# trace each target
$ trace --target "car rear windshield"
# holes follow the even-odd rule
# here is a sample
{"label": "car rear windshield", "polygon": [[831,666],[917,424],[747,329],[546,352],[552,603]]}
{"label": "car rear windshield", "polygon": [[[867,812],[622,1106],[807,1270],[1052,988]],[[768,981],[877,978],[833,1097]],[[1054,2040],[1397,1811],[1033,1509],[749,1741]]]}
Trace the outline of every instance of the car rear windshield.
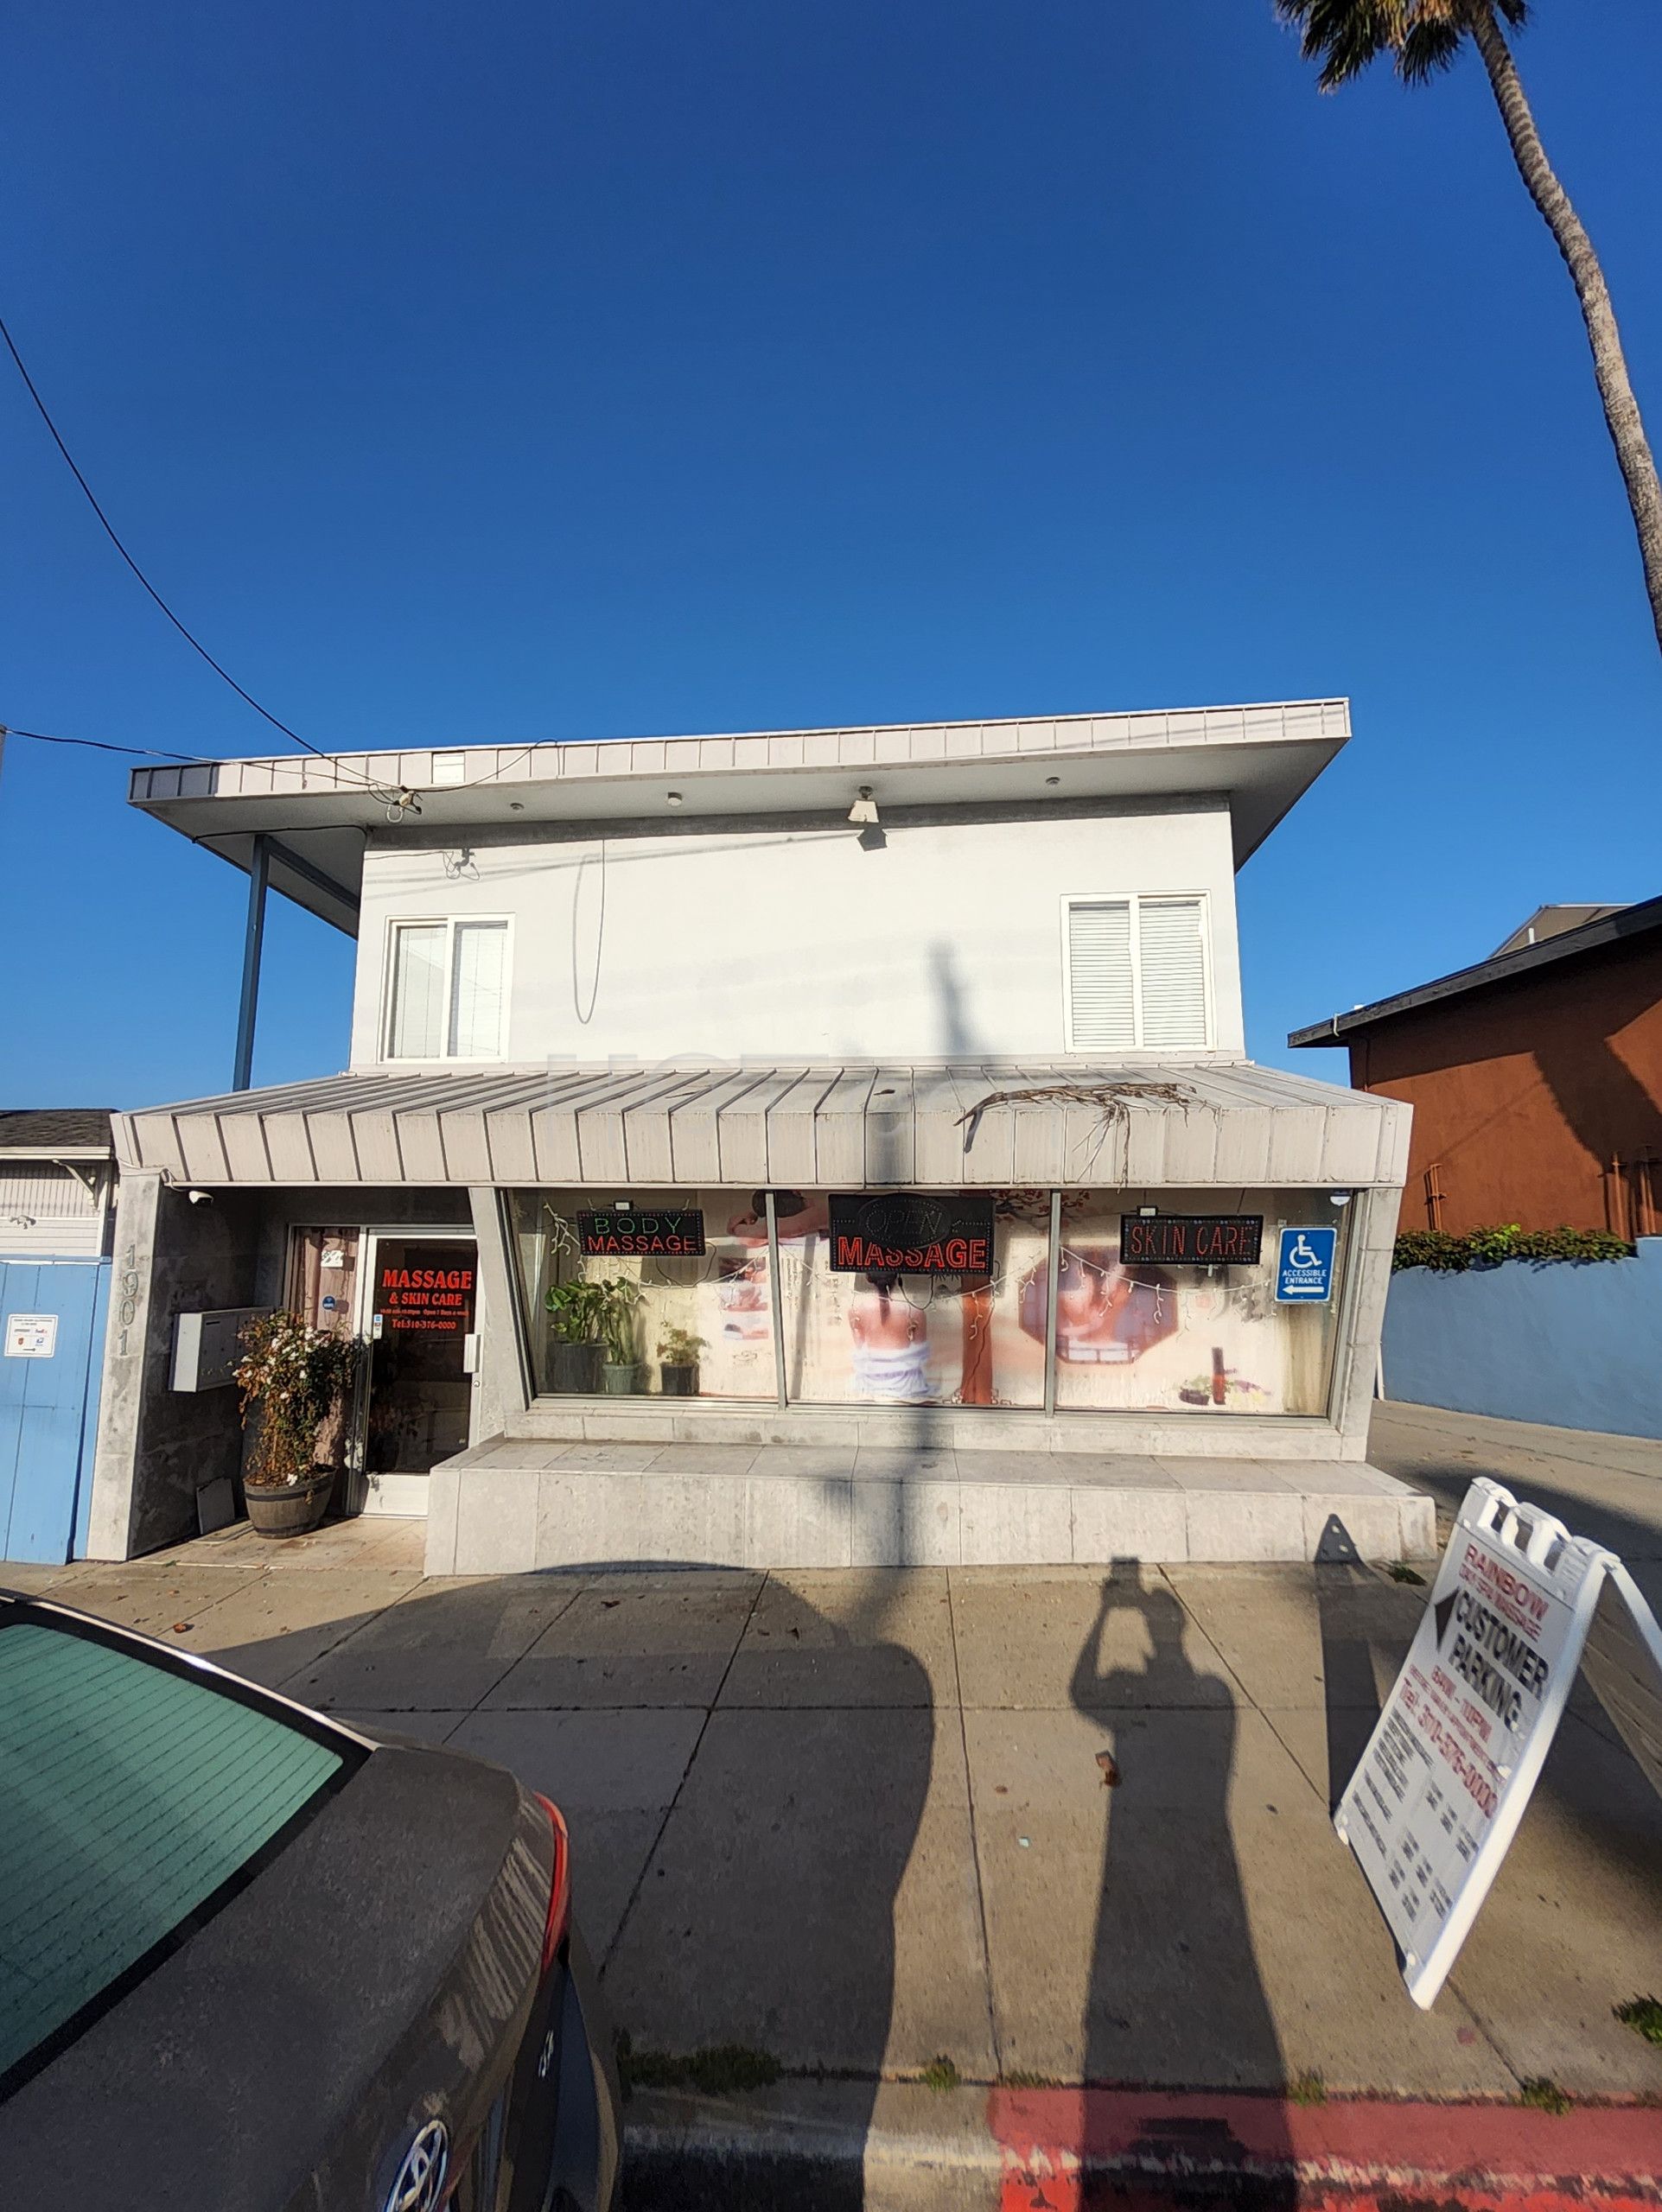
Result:
{"label": "car rear windshield", "polygon": [[213,1682],[36,1617],[0,1624],[0,2086],[42,2062],[42,2049],[156,1948],[168,1943],[342,1771],[344,1753]]}

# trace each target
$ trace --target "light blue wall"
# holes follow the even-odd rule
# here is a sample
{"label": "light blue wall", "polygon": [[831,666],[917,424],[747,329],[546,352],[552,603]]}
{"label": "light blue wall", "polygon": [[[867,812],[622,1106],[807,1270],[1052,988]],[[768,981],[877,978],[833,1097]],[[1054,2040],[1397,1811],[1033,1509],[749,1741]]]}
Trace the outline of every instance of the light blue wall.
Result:
{"label": "light blue wall", "polygon": [[1496,1267],[1446,1274],[1416,1268],[1392,1275],[1382,1341],[1386,1396],[1468,1412],[1570,1427],[1662,1439],[1662,1236],[1640,1239],[1636,1259],[1593,1262],[1508,1261]]}
{"label": "light blue wall", "polygon": [[48,1358],[0,1357],[0,1559],[60,1565],[85,1554],[111,1265],[109,1259],[0,1260],[0,1321],[15,1313],[47,1313],[57,1322],[53,1352]]}

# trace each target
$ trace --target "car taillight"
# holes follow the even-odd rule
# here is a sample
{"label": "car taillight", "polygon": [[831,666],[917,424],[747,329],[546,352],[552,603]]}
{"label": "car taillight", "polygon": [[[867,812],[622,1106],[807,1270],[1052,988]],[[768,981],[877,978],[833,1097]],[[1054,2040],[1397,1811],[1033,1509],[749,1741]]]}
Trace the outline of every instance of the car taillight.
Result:
{"label": "car taillight", "polygon": [[532,1792],[550,1819],[553,1841],[553,1863],[551,1891],[542,1948],[541,1971],[545,1975],[568,1933],[570,1916],[570,1844],[567,1827],[558,1808],[539,1793]]}

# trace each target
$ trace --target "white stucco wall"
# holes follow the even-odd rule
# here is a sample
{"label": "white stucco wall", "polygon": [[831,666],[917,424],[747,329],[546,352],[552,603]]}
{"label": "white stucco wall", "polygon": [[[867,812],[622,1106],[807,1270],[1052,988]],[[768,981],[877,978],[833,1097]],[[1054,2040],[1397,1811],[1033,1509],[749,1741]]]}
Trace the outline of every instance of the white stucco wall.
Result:
{"label": "white stucco wall", "polygon": [[863,850],[851,826],[790,830],[754,819],[741,829],[478,847],[471,854],[373,846],[365,860],[352,1064],[381,1060],[381,1007],[390,923],[447,916],[508,916],[513,922],[508,1058],[926,1058],[982,1054],[1059,1056],[1064,1050],[1061,902],[1064,894],[1200,891],[1208,897],[1213,1050],[1237,1056],[1244,1050],[1229,814],[1223,800],[1032,819],[884,825],[884,849]]}

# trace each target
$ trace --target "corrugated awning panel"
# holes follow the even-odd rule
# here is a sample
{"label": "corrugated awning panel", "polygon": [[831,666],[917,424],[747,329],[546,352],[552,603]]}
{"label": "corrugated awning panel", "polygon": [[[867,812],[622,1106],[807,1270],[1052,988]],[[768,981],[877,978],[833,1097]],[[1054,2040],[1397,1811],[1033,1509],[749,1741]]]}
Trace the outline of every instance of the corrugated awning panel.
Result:
{"label": "corrugated awning panel", "polygon": [[1244,1063],[1022,1065],[965,1061],[874,1065],[521,1069],[496,1073],[356,1075],[117,1116],[116,1141],[122,1166],[201,1184],[704,1187],[1041,1186],[1164,1189],[1401,1185],[1410,1115],[1398,1103]]}

